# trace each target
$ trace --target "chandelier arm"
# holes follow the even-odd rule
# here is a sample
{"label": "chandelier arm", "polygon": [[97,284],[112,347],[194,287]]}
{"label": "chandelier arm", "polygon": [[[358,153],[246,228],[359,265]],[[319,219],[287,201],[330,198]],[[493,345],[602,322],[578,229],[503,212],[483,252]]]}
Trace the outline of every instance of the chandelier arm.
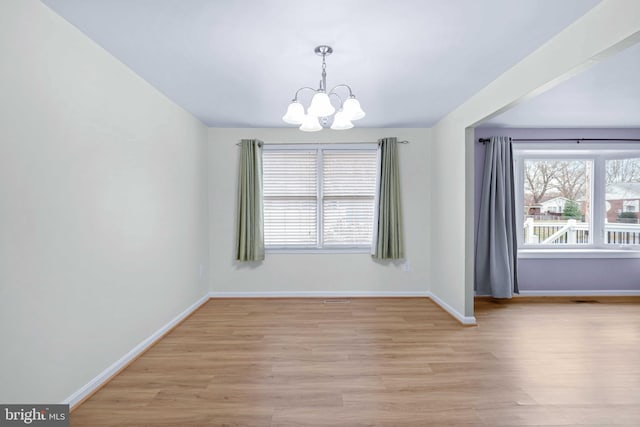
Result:
{"label": "chandelier arm", "polygon": [[337,97],[340,103],[340,108],[342,108],[343,102],[342,98],[336,93],[332,91],[327,95],[329,96],[333,95],[333,96]]}
{"label": "chandelier arm", "polygon": [[299,92],[306,89],[311,90],[315,92],[317,92],[317,90],[310,87],[302,87],[296,91],[294,98],[292,101],[292,102],[296,102],[298,100],[298,96]]}
{"label": "chandelier arm", "polygon": [[334,93],[335,89],[339,88],[340,87],[346,87],[349,91],[349,96],[351,97],[355,97],[350,86],[346,84],[338,84],[331,89],[330,93]]}

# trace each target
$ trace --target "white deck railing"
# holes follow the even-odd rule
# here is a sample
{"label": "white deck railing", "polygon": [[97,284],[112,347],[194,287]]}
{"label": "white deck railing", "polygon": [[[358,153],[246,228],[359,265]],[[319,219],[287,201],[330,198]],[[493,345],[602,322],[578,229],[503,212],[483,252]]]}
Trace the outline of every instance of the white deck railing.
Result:
{"label": "white deck railing", "polygon": [[[579,222],[574,219],[569,219],[565,221],[535,221],[534,218],[526,218],[524,222],[524,242],[527,244],[589,244],[589,223],[583,222]],[[640,245],[640,224],[605,223],[605,242],[609,244],[631,244]]]}

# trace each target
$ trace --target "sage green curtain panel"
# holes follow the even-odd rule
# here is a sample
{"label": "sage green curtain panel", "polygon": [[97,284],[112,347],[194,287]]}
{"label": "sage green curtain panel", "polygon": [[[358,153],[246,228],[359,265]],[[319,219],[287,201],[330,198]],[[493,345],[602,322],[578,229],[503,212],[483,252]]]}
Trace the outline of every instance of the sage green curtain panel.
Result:
{"label": "sage green curtain panel", "polygon": [[238,182],[237,229],[236,260],[245,262],[250,261],[259,261],[264,259],[263,203],[262,142],[258,140],[241,140],[240,147],[241,147]]}
{"label": "sage green curtain panel", "polygon": [[511,137],[491,137],[486,146],[483,181],[476,246],[476,290],[479,295],[490,295],[496,298],[511,298],[514,293],[518,293],[517,266],[517,257],[514,172]]}
{"label": "sage green curtain panel", "polygon": [[399,168],[397,145],[397,137],[379,139],[380,168],[377,216],[378,221],[372,256],[377,259],[386,260],[400,259],[404,258],[402,230],[401,199]]}

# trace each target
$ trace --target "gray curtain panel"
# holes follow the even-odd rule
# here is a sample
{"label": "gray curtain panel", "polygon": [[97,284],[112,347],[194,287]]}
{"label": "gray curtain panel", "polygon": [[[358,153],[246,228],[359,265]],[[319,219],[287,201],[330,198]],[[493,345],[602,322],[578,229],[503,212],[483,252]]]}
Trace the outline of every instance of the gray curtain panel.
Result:
{"label": "gray curtain panel", "polygon": [[404,259],[403,246],[400,184],[397,145],[397,137],[379,139],[380,161],[380,167],[378,203],[378,219],[376,239],[372,256],[377,259]]}
{"label": "gray curtain panel", "polygon": [[262,142],[258,140],[241,140],[240,147],[241,147],[238,182],[237,213],[238,217],[237,224],[236,261],[259,261],[264,259],[263,193],[262,154]]}
{"label": "gray curtain panel", "polygon": [[517,272],[517,257],[514,174],[511,137],[491,137],[486,146],[483,181],[476,250],[476,273],[477,295],[490,295],[496,298],[511,298],[514,293],[518,293]]}

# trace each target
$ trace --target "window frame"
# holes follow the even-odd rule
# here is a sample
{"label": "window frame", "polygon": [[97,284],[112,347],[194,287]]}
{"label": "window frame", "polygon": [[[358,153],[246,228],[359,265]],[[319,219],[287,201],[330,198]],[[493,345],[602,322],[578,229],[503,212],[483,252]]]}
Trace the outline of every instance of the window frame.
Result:
{"label": "window frame", "polygon": [[[265,253],[293,253],[297,254],[312,253],[324,253],[328,254],[345,253],[365,253],[370,254],[376,237],[377,210],[375,208],[378,202],[380,166],[380,155],[377,143],[272,143],[263,145],[263,151],[274,151],[278,150],[291,151],[297,150],[304,151],[316,151],[316,169],[317,173],[316,190],[316,246],[296,245],[269,245],[265,244]],[[324,214],[323,197],[323,155],[325,150],[330,151],[374,151],[376,155],[376,188],[374,196],[374,204],[372,242],[368,245],[325,245],[323,241]]]}
{"label": "window frame", "polygon": [[[612,160],[630,158],[640,158],[640,144],[634,143],[582,143],[578,144],[572,143],[551,142],[549,143],[513,143],[513,154],[518,258],[640,258],[640,245],[633,245],[611,244],[605,242],[606,196],[606,160]],[[589,244],[571,244],[553,245],[527,244],[523,242],[524,212],[524,161],[529,160],[548,160],[586,160],[592,162],[593,167],[589,185],[592,196],[590,210],[591,223]]]}

